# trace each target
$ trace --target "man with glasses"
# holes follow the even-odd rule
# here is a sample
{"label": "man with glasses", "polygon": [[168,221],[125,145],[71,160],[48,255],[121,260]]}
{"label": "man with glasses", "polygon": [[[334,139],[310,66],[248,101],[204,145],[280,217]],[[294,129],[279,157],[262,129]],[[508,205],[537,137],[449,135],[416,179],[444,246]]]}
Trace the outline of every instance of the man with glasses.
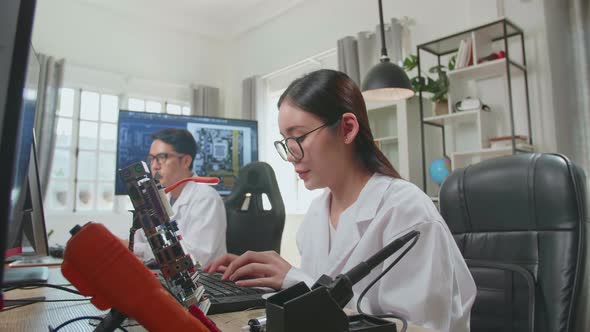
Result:
{"label": "man with glasses", "polygon": [[[209,260],[222,255],[226,253],[226,215],[223,202],[219,194],[210,186],[193,182],[188,182],[178,187],[168,194],[174,215],[170,218],[177,221],[179,229],[179,234],[183,236],[185,249],[198,261],[202,264],[206,264]],[[165,188],[185,178],[194,176],[192,171],[194,158],[197,152],[197,144],[192,134],[186,129],[167,128],[150,135],[153,140],[146,160],[154,177],[159,177],[159,181]],[[134,251],[138,257],[147,260],[154,258],[152,252],[143,232],[136,232],[135,239]]]}

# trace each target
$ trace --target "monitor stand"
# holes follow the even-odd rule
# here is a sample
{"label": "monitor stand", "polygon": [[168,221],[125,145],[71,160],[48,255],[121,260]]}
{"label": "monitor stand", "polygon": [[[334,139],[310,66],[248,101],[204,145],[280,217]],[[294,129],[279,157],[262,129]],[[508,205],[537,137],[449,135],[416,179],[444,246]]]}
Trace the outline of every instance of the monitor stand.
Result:
{"label": "monitor stand", "polygon": [[9,267],[16,268],[44,266],[58,266],[62,264],[63,260],[62,258],[57,258],[49,256],[38,256],[34,255],[28,256],[22,255],[12,262],[8,264]]}
{"label": "monitor stand", "polygon": [[47,282],[49,273],[48,267],[44,266],[38,266],[34,267],[8,268],[4,268],[4,272],[2,286],[5,287],[16,286],[29,283]]}
{"label": "monitor stand", "polygon": [[[4,269],[2,287],[17,287],[20,285],[24,285],[32,283],[47,282],[49,273],[48,267],[38,267],[6,268]],[[24,305],[34,303],[45,300],[44,295],[39,297],[34,297],[14,299],[4,299],[4,307]]]}

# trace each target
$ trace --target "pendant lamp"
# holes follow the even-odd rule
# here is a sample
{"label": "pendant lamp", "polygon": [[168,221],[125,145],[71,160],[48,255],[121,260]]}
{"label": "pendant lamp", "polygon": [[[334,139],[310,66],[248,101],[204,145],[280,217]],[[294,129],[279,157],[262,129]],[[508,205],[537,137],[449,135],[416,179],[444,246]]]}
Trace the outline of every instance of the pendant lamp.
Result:
{"label": "pendant lamp", "polygon": [[372,67],[366,75],[361,85],[362,94],[366,100],[377,101],[395,101],[409,98],[414,95],[409,78],[403,69],[391,62],[388,56],[385,41],[385,32],[383,18],[382,1],[379,0],[380,29],[381,31],[381,52],[380,63]]}

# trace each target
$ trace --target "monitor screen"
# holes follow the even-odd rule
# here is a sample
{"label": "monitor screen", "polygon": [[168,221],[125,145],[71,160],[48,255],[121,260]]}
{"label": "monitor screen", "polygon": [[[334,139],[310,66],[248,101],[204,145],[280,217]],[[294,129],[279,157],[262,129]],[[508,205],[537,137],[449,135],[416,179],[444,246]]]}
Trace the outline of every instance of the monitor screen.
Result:
{"label": "monitor screen", "polygon": [[20,245],[22,230],[22,222],[24,206],[26,202],[26,177],[28,172],[31,153],[31,148],[33,140],[36,101],[37,95],[37,88],[40,66],[37,57],[32,48],[30,49],[25,86],[23,93],[22,103],[15,147],[15,164],[12,188],[10,199],[12,208],[10,222],[7,234],[7,256],[9,256],[20,253]]}
{"label": "monitor screen", "polygon": [[[220,178],[220,183],[214,187],[222,195],[229,195],[233,186],[239,170],[243,166],[258,159],[257,121],[207,117],[187,116],[127,111],[121,110],[119,114],[117,148],[117,160],[116,169],[120,169],[142,160],[145,160],[149,152],[152,141],[151,134],[166,128],[179,128],[186,129],[191,132],[197,143],[197,153],[194,157],[193,172],[199,176],[211,176]],[[115,192],[118,195],[127,195],[124,183],[117,177]]]}
{"label": "monitor screen", "polygon": [[[20,243],[14,243],[15,230],[20,228],[22,210],[17,206],[25,204],[22,196],[30,149],[26,143],[32,133],[32,122],[34,118],[36,91],[38,82],[39,64],[31,46],[31,39],[35,6],[35,1],[18,1],[0,1],[0,144],[0,154],[2,158],[0,165],[0,173],[4,179],[0,188],[0,256],[3,257],[7,249],[14,249],[19,247]],[[2,282],[4,262],[0,262],[0,282]]]}
{"label": "monitor screen", "polygon": [[21,249],[22,222],[24,205],[26,201],[25,181],[28,171],[33,137],[36,104],[37,96],[37,87],[39,78],[40,66],[37,56],[32,47],[30,47],[26,72],[26,79],[24,88],[22,94],[22,100],[15,147],[15,165],[12,180],[10,199],[12,207],[10,221],[7,233],[6,245],[6,256],[12,256],[20,253]]}

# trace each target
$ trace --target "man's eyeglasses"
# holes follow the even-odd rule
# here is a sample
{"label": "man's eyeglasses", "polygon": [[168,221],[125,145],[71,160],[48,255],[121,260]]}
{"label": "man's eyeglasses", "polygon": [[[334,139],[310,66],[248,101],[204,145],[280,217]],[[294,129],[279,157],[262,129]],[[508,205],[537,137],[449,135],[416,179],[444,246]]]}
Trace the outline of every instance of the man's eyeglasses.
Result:
{"label": "man's eyeglasses", "polygon": [[304,151],[301,145],[301,143],[308,135],[325,127],[332,126],[338,122],[338,120],[331,123],[327,123],[312,130],[304,134],[297,137],[294,136],[288,137],[280,141],[275,141],[274,144],[275,147],[280,156],[286,161],[288,161],[288,154],[291,154],[296,161],[302,160],[304,156]]}
{"label": "man's eyeglasses", "polygon": [[180,154],[159,153],[159,154],[153,155],[149,155],[146,157],[146,161],[150,166],[154,161],[159,165],[161,165],[166,162],[169,157],[175,156],[179,158],[181,158],[185,155],[181,154]]}

